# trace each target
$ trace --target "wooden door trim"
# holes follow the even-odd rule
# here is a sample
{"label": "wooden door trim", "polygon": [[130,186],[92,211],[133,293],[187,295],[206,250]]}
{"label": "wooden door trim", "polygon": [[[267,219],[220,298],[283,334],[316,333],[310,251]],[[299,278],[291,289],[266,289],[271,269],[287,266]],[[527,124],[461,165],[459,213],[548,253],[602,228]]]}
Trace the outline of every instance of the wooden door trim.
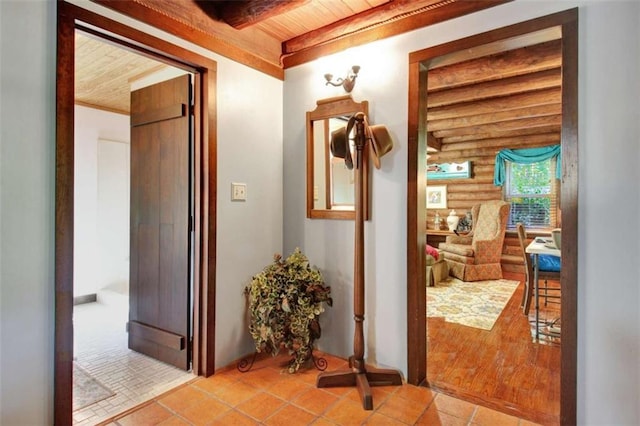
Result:
{"label": "wooden door trim", "polygon": [[[562,134],[561,138],[563,169],[561,192],[563,235],[563,247],[561,283],[563,289],[561,302],[563,307],[563,334],[561,344],[560,424],[575,424],[577,412],[577,273],[578,251],[577,239],[578,221],[578,8],[542,17],[419,51],[409,54],[408,119],[407,246],[407,292],[408,382],[418,386],[426,381],[426,287],[424,245],[426,241],[426,213],[424,209],[426,193],[426,162],[422,160],[426,153],[426,135],[420,135],[420,90],[426,90],[424,82],[427,73],[422,62],[443,54],[550,27],[560,26],[562,31],[562,54],[563,62],[562,85]],[[414,336],[425,336],[421,339]]]}
{"label": "wooden door trim", "polygon": [[74,177],[74,81],[75,29],[84,29],[83,24],[91,25],[94,34],[108,31],[110,35],[104,35],[105,40],[118,43],[123,47],[195,73],[194,95],[195,139],[194,153],[195,159],[195,204],[194,303],[193,370],[198,375],[208,376],[214,373],[215,335],[216,206],[217,145],[216,133],[216,85],[217,65],[215,61],[122,24],[63,1],[57,1],[56,120],[55,253],[54,424],[72,424],[73,293]]}

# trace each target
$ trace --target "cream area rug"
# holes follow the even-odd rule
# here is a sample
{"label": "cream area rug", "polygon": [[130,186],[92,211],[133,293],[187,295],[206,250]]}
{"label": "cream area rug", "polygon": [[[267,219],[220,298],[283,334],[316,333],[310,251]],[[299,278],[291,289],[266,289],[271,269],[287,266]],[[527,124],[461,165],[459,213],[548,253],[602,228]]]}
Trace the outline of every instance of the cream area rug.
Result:
{"label": "cream area rug", "polygon": [[434,287],[427,287],[427,317],[444,317],[445,321],[486,330],[491,330],[496,321],[518,286],[519,282],[504,279],[472,282],[465,282],[449,276],[448,280],[442,281]]}

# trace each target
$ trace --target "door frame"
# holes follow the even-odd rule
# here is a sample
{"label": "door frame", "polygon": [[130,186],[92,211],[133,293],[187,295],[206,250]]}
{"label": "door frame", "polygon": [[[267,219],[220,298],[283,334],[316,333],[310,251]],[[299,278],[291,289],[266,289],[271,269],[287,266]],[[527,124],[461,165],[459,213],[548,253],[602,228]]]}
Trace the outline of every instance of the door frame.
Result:
{"label": "door frame", "polygon": [[74,92],[75,30],[79,29],[130,50],[195,74],[194,89],[194,161],[195,171],[194,194],[195,203],[194,224],[193,337],[193,373],[206,377],[213,374],[215,366],[215,284],[216,262],[216,202],[217,144],[216,95],[217,63],[210,59],[85,9],[59,0],[57,6],[56,122],[55,223],[55,277],[54,424],[72,424],[73,293],[74,177]]}
{"label": "door frame", "polygon": [[561,278],[562,294],[562,318],[560,404],[560,424],[575,424],[577,412],[577,337],[578,187],[578,8],[561,12],[519,23],[411,53],[409,57],[408,122],[407,246],[407,279],[408,383],[419,385],[426,383],[427,346],[426,341],[426,262],[424,249],[426,242],[426,162],[422,160],[427,155],[426,136],[420,134],[420,123],[424,121],[424,112],[419,107],[419,100],[426,88],[427,70],[422,66],[423,61],[449,53],[555,26],[562,27],[562,118],[561,131],[562,165],[561,194],[563,237]]}

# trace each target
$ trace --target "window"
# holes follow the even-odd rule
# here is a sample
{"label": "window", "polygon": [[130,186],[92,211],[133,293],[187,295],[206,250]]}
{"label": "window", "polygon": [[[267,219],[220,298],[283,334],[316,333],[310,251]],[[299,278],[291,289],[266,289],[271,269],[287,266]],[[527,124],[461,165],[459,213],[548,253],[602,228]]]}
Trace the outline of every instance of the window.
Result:
{"label": "window", "polygon": [[504,199],[511,203],[508,228],[515,227],[518,222],[522,223],[528,228],[555,228],[557,224],[557,181],[555,177],[556,157],[528,164],[522,164],[506,161],[506,183],[504,187]]}

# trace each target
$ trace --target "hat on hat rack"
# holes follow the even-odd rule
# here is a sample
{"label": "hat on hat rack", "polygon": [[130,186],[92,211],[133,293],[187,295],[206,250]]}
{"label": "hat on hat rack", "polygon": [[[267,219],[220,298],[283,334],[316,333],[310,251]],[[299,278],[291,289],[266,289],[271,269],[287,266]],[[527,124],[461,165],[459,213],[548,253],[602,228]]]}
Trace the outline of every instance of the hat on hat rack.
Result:
{"label": "hat on hat rack", "polygon": [[[331,133],[330,148],[333,156],[339,158],[343,158],[348,169],[352,169],[353,165],[350,140],[351,133],[356,122],[359,119],[363,120],[364,138],[364,145],[370,140],[372,149],[370,151],[374,165],[379,170],[381,166],[380,159],[393,149],[393,141],[387,127],[383,125],[369,125],[367,116],[360,112],[353,115],[349,120],[347,125],[336,130]],[[357,144],[357,134],[355,140]]]}

